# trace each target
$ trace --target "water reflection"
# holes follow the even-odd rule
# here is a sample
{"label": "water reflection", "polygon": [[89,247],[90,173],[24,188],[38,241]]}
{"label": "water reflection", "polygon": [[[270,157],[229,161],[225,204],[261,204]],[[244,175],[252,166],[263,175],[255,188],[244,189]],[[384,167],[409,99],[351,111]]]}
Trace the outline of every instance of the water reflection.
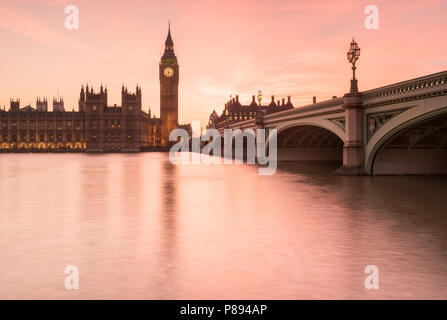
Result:
{"label": "water reflection", "polygon": [[161,180],[161,188],[162,192],[159,197],[159,201],[162,205],[161,210],[159,214],[159,218],[161,222],[161,231],[159,237],[161,249],[158,267],[160,274],[158,280],[154,286],[162,290],[156,298],[161,299],[168,297],[175,298],[176,293],[175,286],[175,273],[178,261],[176,261],[177,239],[177,217],[179,213],[177,209],[178,202],[177,199],[177,167],[167,160],[161,161],[161,169],[162,173]]}
{"label": "water reflection", "polygon": [[[60,298],[221,299],[374,298],[447,298],[447,290],[444,284],[447,279],[447,225],[445,188],[447,179],[443,177],[341,177],[329,175],[338,167],[333,163],[281,163],[275,176],[259,176],[256,166],[236,165],[172,165],[161,152],[129,155],[49,155],[5,154],[0,159],[0,298]],[[80,268],[80,291],[64,290],[64,267],[73,263]],[[370,291],[364,289],[364,267],[371,264],[380,267],[380,290]]]}

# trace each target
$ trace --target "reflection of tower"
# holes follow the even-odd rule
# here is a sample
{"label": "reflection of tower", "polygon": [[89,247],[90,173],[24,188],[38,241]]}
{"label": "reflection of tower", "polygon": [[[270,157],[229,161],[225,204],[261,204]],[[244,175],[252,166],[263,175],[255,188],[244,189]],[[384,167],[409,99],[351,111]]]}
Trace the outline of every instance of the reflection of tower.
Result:
{"label": "reflection of tower", "polygon": [[162,127],[161,130],[161,144],[165,146],[169,145],[169,133],[174,129],[178,127],[178,92],[179,72],[179,68],[176,56],[174,52],[174,47],[169,27],[167,38],[165,42],[165,50],[159,66],[160,88],[160,115]]}
{"label": "reflection of tower", "polygon": [[162,296],[172,296],[175,286],[175,271],[178,265],[177,261],[178,241],[178,194],[178,187],[177,166],[168,161],[160,162],[161,181],[160,182],[161,190],[160,195],[161,197],[160,202],[161,206],[160,215],[161,222],[160,237],[160,256],[158,269],[163,271],[157,277],[155,287],[163,289]]}

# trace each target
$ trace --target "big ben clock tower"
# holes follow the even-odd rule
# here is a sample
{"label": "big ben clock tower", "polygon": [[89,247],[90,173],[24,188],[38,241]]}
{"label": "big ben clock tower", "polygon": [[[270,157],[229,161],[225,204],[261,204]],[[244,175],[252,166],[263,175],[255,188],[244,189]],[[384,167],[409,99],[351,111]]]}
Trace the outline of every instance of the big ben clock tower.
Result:
{"label": "big ben clock tower", "polygon": [[161,142],[162,146],[167,146],[170,144],[169,139],[169,133],[178,127],[178,93],[179,71],[178,62],[174,52],[174,48],[169,26],[168,34],[165,43],[165,50],[159,66],[160,88],[160,107],[161,129]]}

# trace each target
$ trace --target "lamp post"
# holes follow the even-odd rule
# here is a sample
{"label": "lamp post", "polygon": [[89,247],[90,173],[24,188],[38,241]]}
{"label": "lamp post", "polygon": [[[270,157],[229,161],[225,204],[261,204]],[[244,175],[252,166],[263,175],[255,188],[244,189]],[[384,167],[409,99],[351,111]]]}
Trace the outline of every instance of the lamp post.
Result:
{"label": "lamp post", "polygon": [[357,80],[355,77],[356,63],[360,55],[360,49],[353,38],[347,55],[348,61],[352,64],[353,76],[350,91],[343,96],[343,107],[345,111],[345,133],[343,151],[343,167],[339,168],[335,174],[346,175],[366,175],[364,157],[365,150],[364,137],[364,120],[364,115],[363,98],[362,93],[358,93]]}
{"label": "lamp post", "polygon": [[356,62],[359,58],[360,54],[360,49],[358,45],[353,38],[352,42],[351,42],[349,51],[347,52],[347,56],[348,60],[352,65],[353,75],[353,79],[351,80],[351,84],[350,93],[358,93],[357,78],[356,80],[355,75],[356,65],[355,67]]}
{"label": "lamp post", "polygon": [[257,141],[258,137],[258,129],[263,129],[264,127],[263,121],[264,115],[264,113],[262,109],[261,108],[262,93],[261,90],[258,90],[257,98],[259,105],[259,106],[256,111],[256,121],[255,119],[256,126],[255,137],[255,141]]}

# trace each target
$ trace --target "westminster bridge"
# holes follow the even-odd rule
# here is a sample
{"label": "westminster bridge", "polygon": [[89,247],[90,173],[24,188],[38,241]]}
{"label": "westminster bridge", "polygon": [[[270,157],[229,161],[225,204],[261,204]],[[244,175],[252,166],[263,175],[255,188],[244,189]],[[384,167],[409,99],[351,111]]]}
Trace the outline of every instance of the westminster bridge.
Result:
{"label": "westminster bridge", "polygon": [[260,128],[277,129],[277,149],[278,161],[339,161],[344,164],[337,172],[341,174],[367,174],[371,175],[392,174],[447,174],[447,71],[444,71],[362,92],[350,92],[341,97],[266,115],[259,111],[254,119],[226,125],[217,129],[223,134],[223,129],[239,129],[243,130]]}

